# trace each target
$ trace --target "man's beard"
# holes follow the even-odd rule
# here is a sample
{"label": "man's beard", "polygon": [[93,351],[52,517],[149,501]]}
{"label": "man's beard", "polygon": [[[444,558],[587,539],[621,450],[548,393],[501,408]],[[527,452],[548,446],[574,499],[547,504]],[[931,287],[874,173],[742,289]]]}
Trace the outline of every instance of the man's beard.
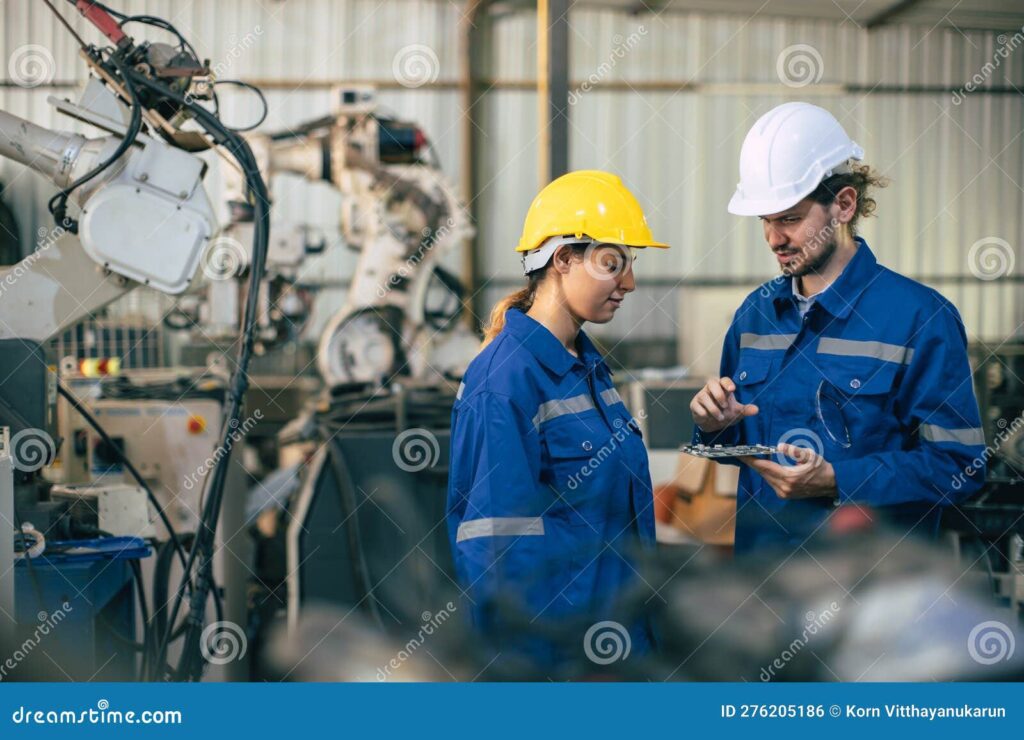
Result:
{"label": "man's beard", "polygon": [[837,248],[837,244],[835,240],[831,240],[820,247],[815,247],[810,250],[811,254],[808,260],[795,269],[784,269],[783,274],[789,276],[798,278],[809,274],[821,272],[832,258]]}

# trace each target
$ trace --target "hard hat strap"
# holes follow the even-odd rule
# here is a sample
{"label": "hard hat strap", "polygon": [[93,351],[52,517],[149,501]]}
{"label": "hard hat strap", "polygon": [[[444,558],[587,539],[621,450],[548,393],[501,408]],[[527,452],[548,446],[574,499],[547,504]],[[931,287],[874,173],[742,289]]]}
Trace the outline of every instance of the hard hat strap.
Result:
{"label": "hard hat strap", "polygon": [[524,275],[546,267],[559,247],[569,244],[587,245],[593,241],[588,237],[578,238],[572,235],[549,237],[538,247],[523,254],[522,260]]}

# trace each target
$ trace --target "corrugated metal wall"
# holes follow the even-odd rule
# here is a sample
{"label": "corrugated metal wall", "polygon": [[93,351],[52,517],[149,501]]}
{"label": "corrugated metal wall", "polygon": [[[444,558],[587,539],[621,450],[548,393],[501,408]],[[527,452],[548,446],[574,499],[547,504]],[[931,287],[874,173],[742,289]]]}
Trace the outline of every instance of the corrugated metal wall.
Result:
{"label": "corrugated metal wall", "polygon": [[[1019,283],[972,278],[967,253],[979,240],[1000,239],[1012,246],[1017,276],[1024,267],[1024,142],[1024,96],[984,93],[984,88],[1024,88],[1024,48],[1010,36],[939,28],[895,26],[868,33],[851,24],[685,14],[633,15],[608,10],[576,9],[571,14],[572,73],[576,95],[571,111],[571,166],[618,171],[647,206],[655,233],[674,244],[671,252],[644,255],[637,266],[641,287],[612,324],[596,332],[613,338],[632,325],[631,338],[687,337],[690,322],[724,322],[729,312],[681,318],[680,309],[707,301],[734,306],[749,288],[678,287],[679,281],[744,279],[754,285],[774,272],[756,220],[731,217],[724,208],[735,184],[739,148],[746,130],[761,113],[784,100],[809,99],[832,110],[866,151],[868,161],[894,180],[878,197],[878,215],[861,229],[883,263],[908,275],[926,278],[960,306],[972,336],[992,341],[1020,332],[1024,309]],[[430,0],[291,0],[275,3],[240,0],[184,3],[147,1],[117,4],[125,10],[169,17],[211,60],[225,64],[230,75],[270,83],[268,128],[280,128],[326,112],[329,83],[346,79],[384,81],[381,100],[401,116],[413,118],[426,127],[453,182],[459,178],[459,103],[456,82],[460,4]],[[492,45],[479,73],[487,91],[479,104],[481,155],[478,162],[481,266],[493,279],[483,289],[488,302],[519,283],[518,262],[510,251],[527,206],[537,188],[537,136],[534,82],[536,49],[533,13],[516,11],[490,22]],[[67,35],[53,23],[41,3],[10,0],[1,7],[0,59],[7,60],[22,44],[40,44],[53,52],[56,81],[78,81],[84,72]],[[330,236],[337,203],[327,188],[278,182],[276,217],[318,223]],[[26,239],[35,233],[49,187],[38,178],[18,175],[10,164],[0,164],[0,178],[10,183],[9,200],[17,207]],[[54,89],[0,88],[0,107],[44,124],[56,124],[44,101]],[[401,50],[425,47],[433,82],[412,90],[394,83]],[[343,281],[354,260],[339,248],[319,259],[308,273]],[[241,124],[257,111],[243,93],[223,95],[228,118]],[[995,59],[980,87],[957,104],[949,94]],[[341,298],[340,290],[325,291],[318,313],[325,317]],[[684,361],[690,362],[708,348],[683,344]],[[161,305],[140,294],[133,298],[135,307]],[[589,91],[578,85],[589,78],[598,82]]]}
{"label": "corrugated metal wall", "polygon": [[[692,15],[632,16],[610,11],[584,11],[572,15],[573,77],[576,85],[604,67],[601,81],[572,105],[572,167],[601,167],[619,172],[645,203],[656,234],[674,244],[671,252],[644,254],[638,264],[640,287],[613,323],[596,332],[616,336],[631,325],[630,338],[680,335],[684,360],[710,370],[717,361],[717,345],[711,350],[701,337],[721,337],[721,325],[748,289],[674,287],[679,280],[749,278],[752,284],[773,274],[774,264],[756,220],[731,217],[724,208],[736,184],[739,149],[747,130],[761,113],[786,100],[807,99],[831,110],[866,151],[866,160],[893,180],[878,196],[878,217],[865,221],[861,231],[883,263],[910,276],[925,277],[959,305],[973,338],[992,340],[1019,333],[1024,314],[1020,283],[976,280],[968,267],[968,252],[979,239],[999,238],[1011,245],[1018,275],[1023,267],[1024,96],[971,92],[958,104],[939,88],[957,89],[995,57],[1001,64],[981,87],[1023,87],[1024,47],[1004,58],[996,54],[1006,36],[922,27],[892,27],[869,34],[854,25]],[[489,93],[486,130],[497,151],[488,152],[483,182],[499,164],[508,169],[480,198],[484,204],[483,244],[507,244],[533,193],[523,183],[536,182],[534,97],[522,91],[504,90]],[[499,79],[529,81],[535,75],[533,16],[518,16],[496,25],[493,75]],[[498,250],[488,252],[485,272],[515,278],[515,263]],[[779,59],[793,62],[789,80],[819,79],[817,83],[792,88],[780,82]],[[713,332],[694,331],[690,324],[713,321]],[[793,55],[809,61],[803,68]]]}

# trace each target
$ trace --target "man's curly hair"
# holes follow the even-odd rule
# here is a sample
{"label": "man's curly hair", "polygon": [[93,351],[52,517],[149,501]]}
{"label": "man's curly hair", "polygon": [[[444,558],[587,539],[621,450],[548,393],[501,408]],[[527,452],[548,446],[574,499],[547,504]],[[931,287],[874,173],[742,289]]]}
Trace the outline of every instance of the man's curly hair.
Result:
{"label": "man's curly hair", "polygon": [[833,175],[822,181],[814,191],[807,196],[817,203],[827,206],[833,203],[838,193],[847,186],[853,187],[857,193],[857,209],[849,225],[851,234],[855,236],[857,232],[856,226],[861,217],[868,217],[874,214],[877,204],[874,198],[869,196],[872,189],[886,187],[890,181],[867,165],[854,165],[851,172]]}

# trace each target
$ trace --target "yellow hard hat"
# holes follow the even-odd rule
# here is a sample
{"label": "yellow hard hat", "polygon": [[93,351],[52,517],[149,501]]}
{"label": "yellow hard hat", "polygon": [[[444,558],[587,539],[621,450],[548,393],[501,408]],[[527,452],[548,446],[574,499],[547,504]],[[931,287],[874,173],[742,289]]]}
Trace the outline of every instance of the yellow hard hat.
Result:
{"label": "yellow hard hat", "polygon": [[522,234],[516,252],[527,252],[540,246],[550,237],[572,235],[578,238],[588,237],[594,241],[640,248],[649,247],[668,248],[667,244],[654,241],[642,208],[634,196],[616,175],[596,170],[583,170],[568,173],[556,179],[543,188],[533,201],[527,213]]}

